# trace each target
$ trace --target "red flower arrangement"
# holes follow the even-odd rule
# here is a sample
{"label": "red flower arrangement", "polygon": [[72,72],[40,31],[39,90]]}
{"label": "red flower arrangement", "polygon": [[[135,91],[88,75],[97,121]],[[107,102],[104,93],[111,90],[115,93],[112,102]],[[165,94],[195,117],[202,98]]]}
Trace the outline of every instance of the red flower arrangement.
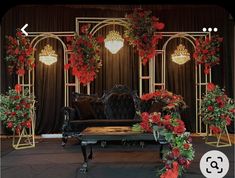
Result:
{"label": "red flower arrangement", "polygon": [[156,90],[155,92],[144,94],[146,95],[142,95],[141,99],[144,101],[153,100],[157,100],[162,102],[166,104],[166,106],[162,109],[165,110],[169,110],[167,111],[176,110],[180,108],[183,109],[187,107],[186,104],[183,99],[182,96],[174,94],[166,90]]}
{"label": "red flower arrangement", "polygon": [[95,38],[90,35],[92,34],[88,34],[88,30],[90,26],[91,25],[87,24],[81,27],[81,35],[76,34],[74,38],[67,38],[68,43],[68,50],[71,50],[72,52],[70,55],[68,64],[65,64],[65,69],[68,70],[71,66],[72,70],[72,74],[78,78],[81,83],[81,84],[85,85],[89,83],[94,80],[99,69],[102,65],[102,61],[101,61],[99,53],[100,53],[100,45],[103,41],[102,37]]}
{"label": "red flower arrangement", "polygon": [[195,44],[196,46],[195,51],[193,55],[193,57],[199,65],[200,64],[204,64],[205,66],[204,74],[208,74],[211,67],[217,64],[219,64],[220,60],[220,47],[221,43],[223,40],[223,38],[222,38],[217,35],[216,36],[212,36],[210,40],[209,37],[206,37],[206,39],[201,38],[197,39],[196,38]]}
{"label": "red flower arrangement", "polygon": [[8,63],[8,70],[10,74],[12,74],[14,68],[15,69],[18,71],[16,73],[19,75],[24,75],[25,73],[25,69],[29,70],[35,67],[34,59],[33,54],[33,50],[35,50],[31,47],[29,39],[22,35],[22,33],[18,28],[17,31],[16,36],[15,38],[11,36],[6,36],[7,43],[6,60]]}
{"label": "red flower arrangement", "polygon": [[[167,177],[168,175],[172,175],[173,177],[177,177],[178,175],[182,175],[183,171],[189,168],[190,164],[194,157],[194,150],[191,143],[192,140],[189,133],[184,131],[186,131],[184,122],[178,117],[179,115],[173,112],[170,114],[165,115],[161,115],[161,113],[149,113],[145,112],[141,114],[142,121],[140,124],[140,129],[144,132],[152,132],[152,127],[157,124],[160,134],[164,136],[169,145],[168,149],[164,151],[163,157],[163,161],[165,165],[159,172],[161,178]],[[136,124],[134,127],[137,128]]]}
{"label": "red flower arrangement", "polygon": [[137,8],[136,10],[135,8],[133,13],[126,16],[129,27],[127,30],[125,30],[124,36],[131,45],[136,46],[140,56],[144,65],[152,58],[153,58],[156,52],[155,49],[159,39],[161,38],[161,35],[154,35],[154,33],[158,31],[163,29],[165,25],[161,22],[159,22],[159,19],[154,16],[151,16],[152,11],[145,11],[141,8]]}
{"label": "red flower arrangement", "polygon": [[223,89],[220,89],[218,85],[214,85],[213,83],[208,83],[207,87],[208,93],[203,97],[201,110],[203,122],[206,124],[209,124],[210,131],[211,129],[213,133],[218,134],[222,132],[226,126],[230,125],[232,120],[234,120],[235,116],[235,108],[234,101],[225,94]]}
{"label": "red flower arrangement", "polygon": [[16,85],[15,88],[17,90],[10,89],[6,95],[1,94],[1,99],[0,112],[1,116],[0,118],[3,123],[7,128],[11,129],[17,133],[18,135],[23,128],[23,127],[30,128],[31,128],[31,122],[32,124],[31,117],[31,106],[33,102],[33,101],[32,97],[28,96],[27,97],[28,91],[29,90],[25,90],[24,95],[20,94],[21,89],[21,85]]}
{"label": "red flower arrangement", "polygon": [[169,176],[173,178],[177,178],[179,174],[182,175],[183,171],[189,168],[190,164],[194,157],[194,150],[191,144],[192,140],[189,132],[185,132],[186,130],[184,122],[180,119],[180,115],[177,109],[182,109],[186,107],[186,105],[182,98],[182,96],[176,95],[168,91],[164,90],[158,90],[155,92],[143,95],[141,99],[145,101],[153,100],[154,101],[160,101],[165,103],[167,105],[162,109],[165,111],[164,114],[155,112],[148,114],[150,113],[145,112],[141,114],[142,121],[139,125],[139,127],[136,123],[133,127],[135,131],[139,130],[145,132],[152,132],[153,125],[158,127],[159,134],[164,136],[169,146],[168,150],[164,150],[163,161],[165,165],[159,172],[160,178],[169,178]]}

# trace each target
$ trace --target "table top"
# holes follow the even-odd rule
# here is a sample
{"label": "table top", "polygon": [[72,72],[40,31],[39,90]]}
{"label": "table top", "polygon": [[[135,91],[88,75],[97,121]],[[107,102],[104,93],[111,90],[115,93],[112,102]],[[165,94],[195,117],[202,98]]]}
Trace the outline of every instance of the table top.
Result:
{"label": "table top", "polygon": [[152,133],[148,133],[138,132],[132,131],[132,128],[127,126],[106,126],[104,127],[89,127],[84,130],[80,133],[80,139],[83,140],[124,140],[154,140],[154,137]]}

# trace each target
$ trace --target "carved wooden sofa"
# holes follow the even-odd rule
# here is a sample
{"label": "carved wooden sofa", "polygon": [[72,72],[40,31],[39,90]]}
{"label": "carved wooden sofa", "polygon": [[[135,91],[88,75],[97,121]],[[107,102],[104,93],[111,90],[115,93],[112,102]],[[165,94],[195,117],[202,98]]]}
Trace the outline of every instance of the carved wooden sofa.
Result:
{"label": "carved wooden sofa", "polygon": [[97,95],[88,95],[76,93],[73,93],[73,97],[72,106],[63,108],[64,121],[62,129],[62,146],[64,146],[67,141],[68,137],[73,136],[78,136],[82,130],[88,127],[97,126],[130,126],[141,121],[139,117],[136,113],[140,111],[140,99],[138,96],[136,91],[132,91],[127,87],[123,85],[115,85],[111,90],[105,91],[102,97],[97,97]]}

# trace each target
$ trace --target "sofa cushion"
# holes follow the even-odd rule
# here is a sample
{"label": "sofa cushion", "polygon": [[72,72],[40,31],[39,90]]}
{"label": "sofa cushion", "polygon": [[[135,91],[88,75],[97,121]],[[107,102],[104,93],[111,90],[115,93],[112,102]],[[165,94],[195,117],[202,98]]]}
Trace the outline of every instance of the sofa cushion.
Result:
{"label": "sofa cushion", "polygon": [[95,119],[106,119],[106,116],[104,110],[104,104],[102,100],[103,99],[97,99],[91,102],[91,106],[94,112]]}

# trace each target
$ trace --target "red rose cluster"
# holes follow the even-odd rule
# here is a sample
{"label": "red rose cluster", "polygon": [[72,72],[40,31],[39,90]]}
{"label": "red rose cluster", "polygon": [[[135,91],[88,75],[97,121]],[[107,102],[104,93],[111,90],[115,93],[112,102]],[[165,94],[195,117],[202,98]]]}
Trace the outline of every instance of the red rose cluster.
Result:
{"label": "red rose cluster", "polygon": [[6,126],[8,128],[16,131],[17,134],[19,134],[23,127],[30,128],[31,128],[31,122],[32,124],[31,115],[31,109],[32,99],[29,97],[25,95],[22,95],[19,93],[19,86],[15,86],[18,90],[18,91],[13,90],[9,90],[8,95],[3,95],[1,96],[2,102],[0,108],[1,113],[3,113],[1,117],[1,118]]}
{"label": "red rose cluster", "polygon": [[[185,133],[186,130],[184,122],[180,119],[176,117],[175,113],[169,114],[162,116],[161,117],[161,113],[149,113],[145,112],[141,114],[142,121],[140,125],[143,131],[148,132],[152,132],[152,126],[157,124],[158,128],[164,129],[164,133],[168,136],[164,136],[169,144],[170,148],[170,150],[164,154],[163,161],[165,163],[165,167],[163,168],[162,173],[160,177],[166,177],[170,175],[174,177],[178,176],[180,170],[180,175],[184,169],[188,169],[192,160],[194,155],[194,151],[192,147],[191,140],[192,142],[191,137]],[[179,165],[182,168],[178,169]]]}
{"label": "red rose cluster", "polygon": [[88,35],[88,30],[90,26],[89,24],[85,24],[85,25],[81,27],[81,31],[82,35],[77,35],[76,34],[74,38],[68,37],[67,40],[69,44],[68,45],[68,50],[72,51],[69,58],[69,63],[64,65],[66,70],[68,70],[71,66],[72,70],[72,74],[78,78],[81,84],[85,85],[89,83],[94,80],[99,69],[102,65],[102,62],[100,58],[100,45],[103,41],[103,38],[101,37],[96,38],[96,39],[89,34]]}
{"label": "red rose cluster", "polygon": [[212,38],[206,37],[206,39],[202,38],[196,39],[195,44],[196,47],[194,52],[193,57],[199,65],[200,64],[205,64],[205,68],[204,73],[207,74],[209,73],[210,69],[213,65],[219,64],[220,60],[220,47],[221,43],[223,40],[223,38],[222,38],[217,35],[215,36],[210,37]]}
{"label": "red rose cluster", "polygon": [[157,90],[154,92],[145,94],[141,96],[142,101],[155,100],[161,101],[166,104],[165,110],[176,110],[174,109],[178,108],[184,109],[186,107],[186,103],[183,100],[182,96],[178,95],[176,95],[166,90]]}
{"label": "red rose cluster", "polygon": [[179,118],[175,118],[175,115],[173,116],[169,114],[165,115],[166,116],[161,117],[161,113],[152,113],[150,114],[146,112],[143,112],[141,115],[142,121],[140,124],[142,128],[145,132],[152,132],[152,125],[155,124],[159,126],[159,127],[163,127],[169,131],[175,134],[179,135],[185,132],[185,126],[184,122],[180,119]]}
{"label": "red rose cluster", "polygon": [[150,100],[159,102],[160,101],[165,103],[166,105],[164,114],[155,112],[151,113],[143,112],[141,115],[142,121],[140,124],[141,129],[145,132],[152,132],[152,126],[157,125],[159,129],[159,134],[162,134],[165,138],[169,145],[169,150],[165,151],[163,157],[163,161],[165,165],[159,172],[161,178],[177,178],[186,169],[188,169],[194,157],[194,150],[191,144],[192,140],[190,136],[186,131],[185,124],[180,118],[180,116],[176,108],[181,109],[187,106],[180,95],[176,95],[168,91],[164,90],[157,90],[156,92],[145,94],[140,98],[144,101],[148,101]]}
{"label": "red rose cluster", "polygon": [[210,131],[211,129],[213,133],[217,134],[221,133],[226,125],[230,125],[232,120],[234,120],[235,108],[234,101],[225,94],[224,91],[219,88],[219,86],[213,84],[213,83],[209,83],[207,84],[207,88],[208,94],[203,97],[201,111],[203,120],[205,124],[209,124]]}
{"label": "red rose cluster", "polygon": [[25,69],[29,70],[35,67],[35,65],[33,55],[33,50],[34,50],[31,46],[29,39],[22,35],[22,32],[18,30],[16,34],[16,38],[9,36],[6,37],[7,41],[7,49],[6,53],[7,53],[6,59],[8,62],[8,70],[11,75],[13,71],[13,69],[16,69],[17,71],[16,73],[19,75],[24,75],[25,73]]}
{"label": "red rose cluster", "polygon": [[161,39],[161,35],[159,33],[158,35],[154,34],[156,32],[163,29],[165,25],[161,22],[159,22],[159,19],[154,16],[151,16],[152,11],[145,11],[141,8],[137,8],[136,10],[135,8],[133,13],[126,16],[128,23],[129,23],[129,27],[125,32],[124,36],[126,40],[130,42],[131,45],[136,46],[140,56],[144,65],[152,58],[154,57],[156,52],[155,49],[159,39]]}

